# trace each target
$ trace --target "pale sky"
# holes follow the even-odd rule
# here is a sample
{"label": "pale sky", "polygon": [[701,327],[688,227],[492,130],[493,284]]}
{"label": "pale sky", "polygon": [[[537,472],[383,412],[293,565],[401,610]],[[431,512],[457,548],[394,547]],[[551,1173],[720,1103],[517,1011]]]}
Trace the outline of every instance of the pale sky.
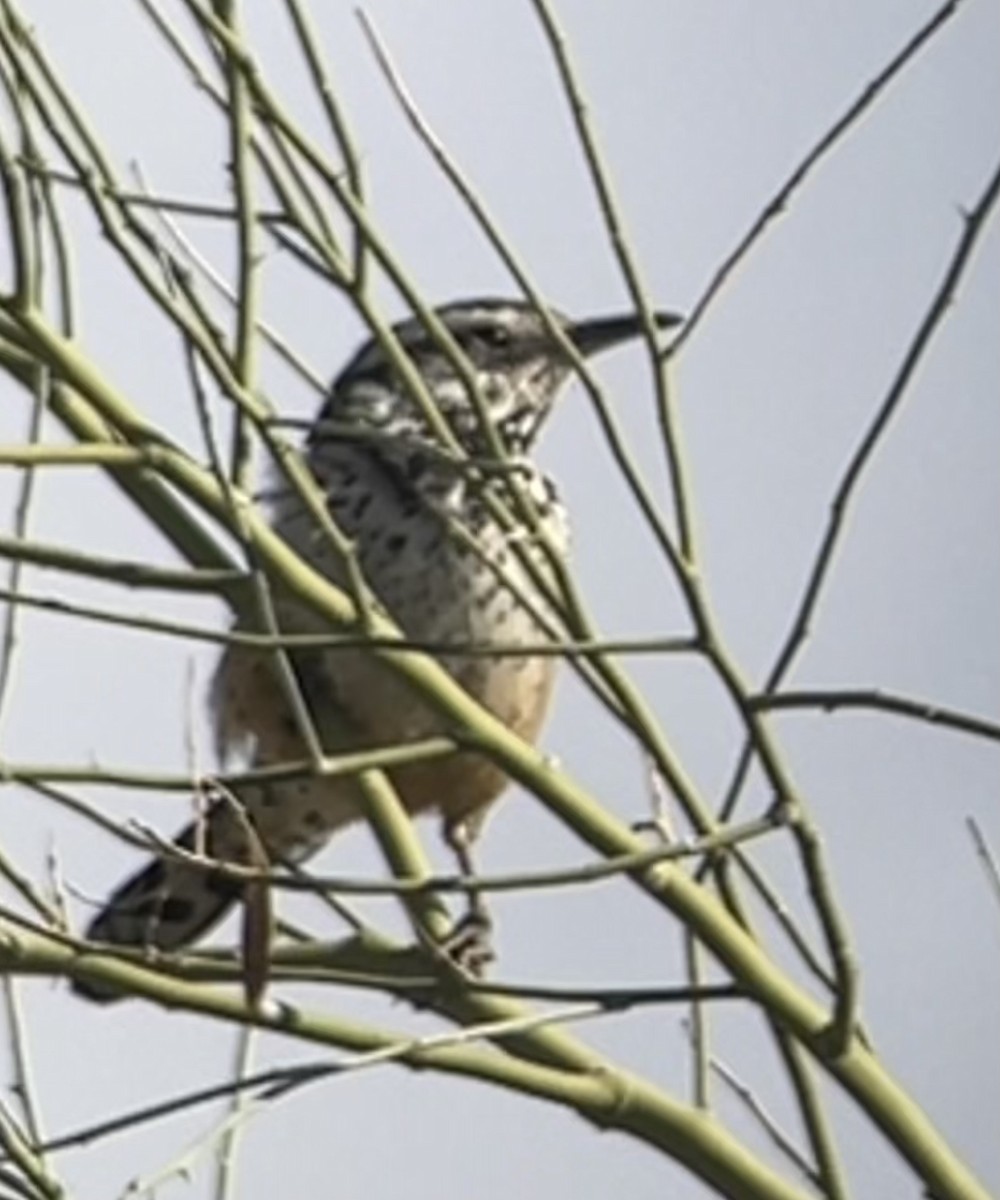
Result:
{"label": "pale sky", "polygon": [[[726,641],[748,679],[762,680],[788,627],[844,468],[892,381],[961,235],[963,218],[994,171],[1000,124],[997,5],[971,0],[814,173],[719,298],[683,354],[674,380],[707,585]],[[997,744],[872,713],[776,716],[779,741],[824,839],[837,891],[862,963],[862,1013],[879,1054],[987,1185],[1000,1189],[999,912],[965,826],[972,816],[999,847]],[[647,290],[658,306],[685,312],[794,166],[933,11],[898,0],[850,6],[562,0],[557,5]],[[1000,241],[994,222],[855,499],[831,578],[790,686],[883,689],[996,720],[1000,698],[1000,543],[993,532],[1000,501],[997,335]],[[708,1193],[680,1168],[619,1136],[599,1136],[575,1116],[477,1085],[385,1067],[310,1087],[254,1119],[240,1148],[238,1196],[406,1197],[624,1196],[692,1200]],[[552,304],[581,317],[628,307],[556,77],[530,4],[375,1],[367,5],[422,110]],[[206,767],[211,755],[201,700],[212,653],[54,616],[27,615],[0,732],[0,758],[183,771],[188,722]],[[159,45],[137,5],[23,4],[123,172],[136,159],[152,187],[173,197],[225,199],[222,126]],[[230,1029],[133,1003],[102,1011],[74,1001],[63,986],[34,981],[22,990],[44,1124],[51,1135],[228,1077],[236,1043]],[[312,6],[335,86],[361,149],[374,214],[400,263],[432,302],[515,289],[392,100],[348,3]],[[578,388],[553,419],[541,455],[571,507],[580,587],[607,636],[685,634],[677,588],[654,555]],[[683,980],[679,932],[624,884],[494,900],[502,981],[665,985]],[[80,340],[148,418],[189,446],[200,442],[178,345],[127,287],[79,205]],[[692,778],[716,804],[732,769],[739,731],[719,686],[697,662],[667,656],[627,661]],[[0,846],[38,875],[52,846],[67,885],[97,898],[138,862],[137,853],[24,791],[3,790]],[[625,821],[648,815],[649,795],[639,755],[567,677],[542,744]],[[112,556],[173,561],[116,494],[84,473],[42,479],[32,529],[38,538]],[[324,379],[335,374],[364,333],[345,303],[275,250],[264,265],[265,313]],[[58,1169],[79,1198],[110,1197],[183,1152],[221,1113],[205,1109],[56,1157]],[[578,1036],[686,1100],[691,1064],[679,1009],[658,1008],[581,1024]],[[480,866],[490,874],[585,862],[588,853],[530,798],[511,792],[485,829]],[[620,349],[598,369],[638,461],[662,499],[666,493],[651,393],[639,351]],[[857,1196],[910,1200],[920,1185],[830,1085],[841,1153]],[[759,1027],[729,1008],[713,1019],[719,1055],[780,1118],[791,1110]],[[279,5],[258,5],[248,19],[252,45],[290,105],[320,131]],[[104,792],[91,798],[170,833],[187,819],[186,798]],[[439,1027],[347,989],[303,999],[402,1031]],[[382,873],[367,830],[354,829],[315,863],[325,873]],[[273,404],[287,415],[310,415],[318,398],[269,359],[262,377]],[[28,574],[32,590],[123,607],[119,593],[50,574]],[[221,625],[221,605],[138,596],[135,606]],[[27,399],[0,381],[0,443],[23,438]],[[717,1088],[720,1113],[767,1161],[780,1162],[731,1095]],[[795,905],[800,879],[788,851],[775,845],[758,856]],[[267,1037],[257,1045],[258,1067],[323,1056]],[[228,271],[232,249],[223,231],[188,224],[206,256]],[[191,1182],[173,1181],[160,1196],[209,1196],[212,1176],[201,1162]],[[442,870],[451,866],[430,824],[424,842]],[[360,905],[403,933],[389,905]],[[2,471],[0,497],[9,513],[10,471]],[[386,312],[401,316],[399,301],[383,289]],[[763,799],[751,788],[744,816]]]}

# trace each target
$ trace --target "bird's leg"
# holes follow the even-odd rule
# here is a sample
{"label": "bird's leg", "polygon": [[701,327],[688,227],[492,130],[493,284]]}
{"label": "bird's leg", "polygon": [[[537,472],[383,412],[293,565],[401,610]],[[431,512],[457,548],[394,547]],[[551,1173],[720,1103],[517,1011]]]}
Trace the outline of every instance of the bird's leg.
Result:
{"label": "bird's leg", "polygon": [[475,887],[476,872],[472,848],[478,834],[481,821],[473,816],[454,822],[446,821],[444,828],[444,839],[456,858],[461,875],[469,882],[467,909],[441,947],[456,964],[476,977],[482,976],[488,963],[496,959],[492,944],[493,924],[481,892]]}

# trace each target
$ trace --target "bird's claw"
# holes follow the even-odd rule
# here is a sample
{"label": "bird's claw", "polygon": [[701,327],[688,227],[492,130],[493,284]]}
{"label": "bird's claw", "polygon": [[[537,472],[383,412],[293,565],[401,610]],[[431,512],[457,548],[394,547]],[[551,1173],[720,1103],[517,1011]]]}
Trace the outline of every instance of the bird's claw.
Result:
{"label": "bird's claw", "polygon": [[486,911],[476,908],[471,909],[458,921],[447,936],[439,944],[439,950],[450,963],[464,973],[475,979],[483,979],[488,965],[497,959],[493,946],[493,923]]}

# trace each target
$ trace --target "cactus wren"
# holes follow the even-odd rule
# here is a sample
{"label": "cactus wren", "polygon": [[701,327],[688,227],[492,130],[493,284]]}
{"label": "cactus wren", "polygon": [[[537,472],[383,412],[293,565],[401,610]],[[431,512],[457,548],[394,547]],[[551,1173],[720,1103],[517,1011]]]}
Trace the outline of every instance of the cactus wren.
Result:
{"label": "cactus wren", "polygon": [[[366,583],[381,606],[412,641],[432,645],[441,664],[469,694],[523,738],[534,739],[546,714],[557,658],[509,652],[547,639],[554,614],[543,583],[552,579],[549,554],[566,557],[569,526],[555,486],[530,460],[530,451],[572,369],[536,309],[522,302],[483,300],[455,302],[436,311],[471,367],[479,402],[475,403],[452,361],[418,318],[404,321],[393,328],[462,452],[444,446],[377,340],[366,342],[337,378],[307,440],[307,460],[337,526],[351,541]],[[288,657],[327,753],[397,744],[446,732],[439,717],[399,678],[362,648],[298,649]],[[241,788],[237,803],[220,800],[176,839],[179,846],[221,860],[246,861],[248,819],[271,861],[302,861],[362,812],[356,779],[343,776],[263,783]],[[90,940],[167,951],[186,946],[217,922],[242,893],[239,882],[165,856],[155,860],[121,885],[87,929]],[[273,654],[230,643],[214,677],[211,700],[220,755],[243,749],[256,767],[305,758],[306,754]],[[467,852],[488,807],[507,783],[498,767],[468,751],[392,769],[391,780],[409,813],[440,812],[446,839],[468,868]],[[295,493],[281,489],[273,498],[275,530],[318,570],[342,588],[350,584],[344,561]],[[566,338],[586,357],[635,336],[642,330],[634,315],[573,322],[553,313]],[[284,633],[327,633],[320,618],[275,591],[277,623]],[[515,515],[532,506],[549,551],[527,527],[512,529],[498,518],[490,494]],[[78,982],[77,990],[95,1000],[115,998],[109,989]],[[667,329],[679,321],[673,314],[655,314],[656,326]],[[481,652],[493,643],[506,652],[493,658]]]}

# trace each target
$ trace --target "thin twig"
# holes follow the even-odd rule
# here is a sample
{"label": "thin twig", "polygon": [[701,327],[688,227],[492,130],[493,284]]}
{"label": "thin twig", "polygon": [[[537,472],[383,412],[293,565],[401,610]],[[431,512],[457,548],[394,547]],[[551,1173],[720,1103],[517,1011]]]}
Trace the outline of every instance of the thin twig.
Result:
{"label": "thin twig", "polygon": [[[325,649],[333,653],[391,648],[436,656],[445,654],[473,658],[502,659],[508,657],[558,657],[570,660],[612,655],[667,655],[696,653],[698,647],[688,639],[673,637],[628,638],[585,641],[565,638],[554,642],[474,642],[423,640],[363,634],[313,633],[266,633],[238,628],[222,629],[113,611],[58,598],[0,588],[0,601],[30,607],[56,614],[189,640],[265,650]],[[130,586],[194,592],[222,592],[225,585],[247,579],[243,571],[168,571],[136,563],[114,563],[77,556],[83,568],[79,573],[119,581]],[[72,553],[60,550],[55,551],[66,570],[73,560]],[[23,557],[32,556],[38,545],[26,543]],[[0,537],[0,558],[6,554]],[[20,546],[11,557],[22,553]]]}
{"label": "thin twig", "polygon": [[815,1075],[815,1068],[804,1053],[800,1045],[783,1030],[772,1025],[778,1050],[783,1060],[815,1162],[815,1177],[818,1189],[824,1200],[849,1200],[850,1193],[830,1123]]}
{"label": "thin twig", "polygon": [[547,0],[532,0],[570,110],[575,132],[594,191],[611,248],[632,302],[643,321],[646,344],[652,361],[656,405],[677,532],[676,546],[659,519],[655,521],[637,470],[628,459],[616,460],[642,512],[661,545],[682,584],[696,560],[692,504],[680,442],[680,431],[674,418],[666,370],[666,355],[658,348],[651,306],[636,257],[625,230],[625,221],[614,191],[611,174],[604,162],[590,118],[586,96],[577,78],[564,35]]}
{"label": "thin twig", "polygon": [[[2,980],[3,1000],[7,1018],[8,1044],[13,1071],[13,1079],[7,1085],[20,1102],[27,1139],[37,1148],[44,1139],[27,1038],[27,1031],[15,980],[5,975]],[[44,1158],[39,1152],[39,1161],[44,1170],[49,1170]]]}
{"label": "thin twig", "polygon": [[751,1114],[781,1154],[797,1168],[799,1172],[815,1186],[819,1185],[820,1181],[815,1169],[789,1135],[785,1133],[776,1117],[772,1115],[752,1087],[741,1079],[734,1071],[714,1055],[709,1065],[712,1071],[722,1081]]}
{"label": "thin twig", "polygon": [[[178,223],[157,205],[152,206],[161,226],[183,258],[212,289],[234,307],[238,297],[232,285],[197,248]],[[255,327],[256,331],[279,357],[316,393],[321,394],[326,390],[325,381],[271,324],[258,317]],[[148,196],[145,174],[140,171],[137,164],[133,164],[133,171],[142,190],[137,195]],[[280,241],[280,230],[271,227],[272,234]],[[126,194],[123,199],[129,203],[131,194]],[[264,223],[264,216],[259,213],[259,219]]]}
{"label": "thin twig", "polygon": [[[237,1085],[230,1096],[229,1121],[223,1128],[217,1156],[215,1194],[216,1200],[232,1200],[236,1195],[236,1155],[241,1131],[250,1114],[247,1102],[247,1089]],[[257,1032],[250,1027],[240,1031],[237,1038],[233,1077],[234,1084],[238,1085],[250,1076],[257,1039]]]}
{"label": "thin twig", "polygon": [[[162,855],[221,877],[241,882],[265,882],[278,889],[310,892],[321,889],[344,894],[407,897],[445,893],[536,891],[571,887],[602,882],[662,864],[720,852],[772,831],[774,827],[766,818],[685,843],[670,845],[660,844],[635,853],[611,857],[576,867],[550,871],[509,873],[493,876],[424,875],[419,878],[399,878],[388,880],[319,875],[302,871],[290,875],[276,873],[182,849],[145,826],[137,825],[138,837],[119,826],[112,827],[116,835]],[[27,786],[54,792],[51,785],[25,779]],[[68,797],[53,794],[53,798],[66,805]],[[77,812],[83,802],[73,799],[72,804]]]}
{"label": "thin twig", "polygon": [[785,212],[794,194],[812,171],[860,121],[863,115],[903,70],[957,12],[962,0],[946,0],[880,72],[871,80],[838,120],[829,128],[809,151],[762,209],[745,235],[717,269],[706,289],[693,307],[683,327],[665,352],[669,356],[675,355],[698,328],[711,304],[738,266],[742,264],[773,221]]}
{"label": "thin twig", "polygon": [[1000,905],[1000,866],[978,821],[970,816],[965,819],[977,855],[982,865],[995,899]]}
{"label": "thin twig", "polygon": [[833,712],[844,709],[857,709],[885,712],[995,741],[1000,740],[1000,724],[927,701],[922,701],[880,689],[799,689],[795,690],[761,694],[750,699],[751,706],[761,711],[806,710]]}

